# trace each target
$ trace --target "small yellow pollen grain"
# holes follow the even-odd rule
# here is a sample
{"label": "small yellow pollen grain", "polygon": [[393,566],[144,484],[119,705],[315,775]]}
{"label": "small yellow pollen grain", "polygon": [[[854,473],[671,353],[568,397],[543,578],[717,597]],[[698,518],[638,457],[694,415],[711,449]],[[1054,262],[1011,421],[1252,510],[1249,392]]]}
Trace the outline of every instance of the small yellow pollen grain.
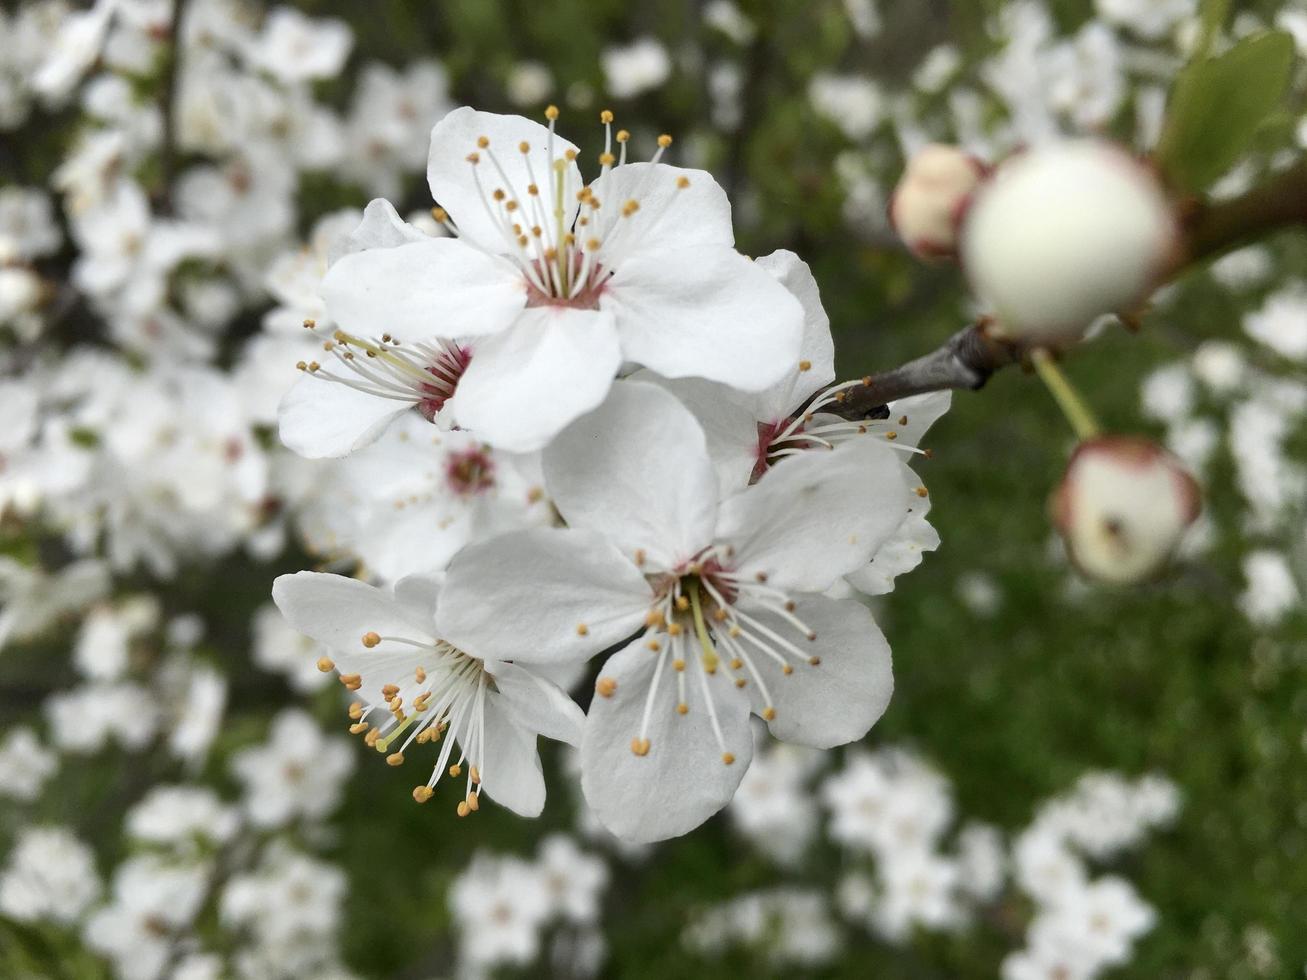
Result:
{"label": "small yellow pollen grain", "polygon": [[686,664],[684,659],[676,658],[672,664],[674,669],[679,672],[684,671]]}
{"label": "small yellow pollen grain", "polygon": [[642,566],[645,562],[647,557],[644,549],[636,549],[634,556],[635,564],[638,566]]}
{"label": "small yellow pollen grain", "polygon": [[396,685],[392,683],[388,683],[382,686],[381,692],[384,698],[388,701],[392,699],[399,692],[400,688]]}
{"label": "small yellow pollen grain", "polygon": [[303,328],[311,330],[316,327],[316,321],[311,318],[306,318],[303,322]]}
{"label": "small yellow pollen grain", "polygon": [[348,712],[348,716],[353,720],[357,720],[361,718],[363,711],[363,706],[361,702],[354,702],[349,705]]}
{"label": "small yellow pollen grain", "polygon": [[380,635],[374,631],[370,631],[362,635],[361,640],[364,646],[370,649],[376,647],[381,641]]}
{"label": "small yellow pollen grain", "polygon": [[885,438],[890,441],[895,441],[898,437],[898,433],[895,431],[890,431],[885,434]]}
{"label": "small yellow pollen grain", "polygon": [[601,166],[612,166],[616,161],[616,157],[610,152],[604,152],[599,155],[598,160]]}
{"label": "small yellow pollen grain", "polygon": [[810,666],[817,666],[821,664],[821,658],[818,656],[813,656],[807,659]]}
{"label": "small yellow pollen grain", "polygon": [[527,141],[523,141],[519,143],[518,148],[521,153],[526,154],[530,152],[530,145]]}
{"label": "small yellow pollen grain", "polygon": [[600,677],[596,683],[596,693],[605,698],[611,698],[617,689],[617,681],[611,677]]}
{"label": "small yellow pollen grain", "polygon": [[742,677],[735,679],[735,686],[738,688],[744,688],[747,683],[746,679]]}
{"label": "small yellow pollen grain", "polygon": [[576,627],[576,633],[580,636],[586,636],[589,632],[588,626],[584,623],[579,623]]}
{"label": "small yellow pollen grain", "polygon": [[920,486],[915,489],[915,494],[919,497],[924,498],[928,495],[928,489],[924,486]]}
{"label": "small yellow pollen grain", "polygon": [[433,792],[432,788],[428,786],[422,785],[414,788],[412,792],[413,799],[420,804],[424,803],[431,799]]}
{"label": "small yellow pollen grain", "polygon": [[606,125],[612,123],[614,119],[614,115],[612,111],[608,109],[605,109],[600,111],[600,119],[601,123]]}
{"label": "small yellow pollen grain", "polygon": [[475,152],[467,154],[466,161],[474,165],[479,164],[480,158],[479,154]]}
{"label": "small yellow pollen grain", "polygon": [[793,666],[787,663],[783,665],[782,670],[783,674],[787,676],[793,673]]}
{"label": "small yellow pollen grain", "polygon": [[615,134],[615,138],[618,143],[626,143],[630,138],[630,132],[624,129],[622,129]]}
{"label": "small yellow pollen grain", "polygon": [[804,359],[799,362],[799,368],[801,372],[806,372],[811,370],[812,364],[810,360]]}
{"label": "small yellow pollen grain", "polygon": [[477,146],[481,149],[489,148],[490,142],[487,136],[482,135],[477,138]]}
{"label": "small yellow pollen grain", "polygon": [[334,668],[334,663],[330,658],[323,656],[317,660],[316,665],[318,670],[325,673],[332,671]]}
{"label": "small yellow pollen grain", "polygon": [[574,149],[568,149],[564,154],[565,159],[570,162],[575,160],[578,154],[578,151]]}
{"label": "small yellow pollen grain", "polygon": [[420,665],[415,668],[415,676],[416,682],[420,684],[426,681],[427,674],[423,667]]}
{"label": "small yellow pollen grain", "polygon": [[476,766],[472,765],[469,770],[469,775],[470,779],[473,784],[478,784],[482,781],[478,770]]}
{"label": "small yellow pollen grain", "polygon": [[352,674],[342,674],[339,679],[344,686],[352,690],[357,690],[361,685],[361,675],[356,673]]}
{"label": "small yellow pollen grain", "polygon": [[775,720],[776,712],[774,708],[769,706],[764,709],[761,715],[764,720],[769,721]]}
{"label": "small yellow pollen grain", "polygon": [[684,611],[688,610],[690,606],[690,602],[687,596],[681,595],[676,598],[675,605],[678,611]]}
{"label": "small yellow pollen grain", "polygon": [[465,802],[470,812],[476,812],[479,808],[479,797],[477,793],[473,792],[468,794]]}
{"label": "small yellow pollen grain", "polygon": [[632,739],[630,744],[631,750],[636,756],[644,757],[648,754],[650,747],[649,739],[636,737]]}
{"label": "small yellow pollen grain", "polygon": [[396,752],[387,756],[386,759],[387,764],[391,766],[400,766],[404,761],[403,753]]}
{"label": "small yellow pollen grain", "polygon": [[436,222],[443,224],[448,220],[448,212],[442,207],[436,206],[431,209],[431,215]]}
{"label": "small yellow pollen grain", "polygon": [[451,765],[448,771],[450,778],[458,778],[461,774],[462,770],[460,765],[456,763]]}
{"label": "small yellow pollen grain", "polygon": [[688,188],[690,185],[690,181],[688,177],[682,175],[678,177],[676,184],[677,188],[682,190]]}
{"label": "small yellow pollen grain", "polygon": [[657,143],[660,148],[667,148],[672,144],[673,140],[672,136],[668,134],[660,134],[657,139]]}
{"label": "small yellow pollen grain", "polygon": [[899,418],[899,425],[903,426],[907,425],[909,420],[907,415],[904,415]]}
{"label": "small yellow pollen grain", "polygon": [[352,734],[357,735],[368,731],[372,727],[369,723],[361,721],[349,726],[348,731]]}
{"label": "small yellow pollen grain", "polygon": [[378,728],[374,728],[368,732],[364,739],[365,743],[369,748],[374,747],[381,736],[381,730]]}
{"label": "small yellow pollen grain", "polygon": [[673,622],[668,625],[667,629],[670,636],[679,636],[683,631],[681,625],[675,622]]}
{"label": "small yellow pollen grain", "polygon": [[547,106],[544,113],[546,118],[551,121],[556,120],[559,116],[559,108],[555,105],[552,104]]}
{"label": "small yellow pollen grain", "polygon": [[648,649],[654,652],[661,650],[661,645],[659,641],[655,639],[650,639],[646,645]]}
{"label": "small yellow pollen grain", "polygon": [[465,817],[470,813],[470,808],[466,801],[460,801],[456,808],[456,812],[459,817]]}
{"label": "small yellow pollen grain", "polygon": [[735,761],[735,757],[731,752],[727,752],[722,755],[722,760],[724,764],[728,765],[732,765]]}
{"label": "small yellow pollen grain", "polygon": [[676,709],[678,714],[683,715],[688,714],[688,705],[684,702],[678,702]]}

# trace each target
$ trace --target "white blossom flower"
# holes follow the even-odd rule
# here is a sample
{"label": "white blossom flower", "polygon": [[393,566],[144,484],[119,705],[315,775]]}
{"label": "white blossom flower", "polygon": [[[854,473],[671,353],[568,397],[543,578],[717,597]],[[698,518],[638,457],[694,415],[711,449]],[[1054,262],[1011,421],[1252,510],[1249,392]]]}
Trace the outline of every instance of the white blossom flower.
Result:
{"label": "white blossom flower", "polygon": [[9,730],[0,744],[0,796],[26,802],[34,800],[39,796],[44,785],[58,769],[59,756],[44,746],[30,727],[22,726]]}
{"label": "white blossom flower", "polygon": [[[367,745],[386,755],[388,764],[400,766],[410,745],[443,741],[437,762],[425,784],[413,789],[415,801],[426,802],[446,768],[455,780],[466,770],[466,787],[457,808],[461,816],[477,809],[481,791],[522,816],[538,816],[544,806],[545,786],[536,749],[537,734],[574,744],[580,739],[581,710],[559,689],[518,664],[479,656],[477,645],[457,646],[442,638],[450,634],[443,626],[450,605],[434,579],[411,577],[398,582],[393,593],[341,576],[302,572],[277,578],[272,597],[293,627],[325,645],[333,655],[318,662],[321,669],[338,669],[342,683],[362,699],[350,710],[353,734],[364,734]],[[505,660],[565,660],[524,640]],[[456,743],[460,754],[449,766]]]}
{"label": "white blossom flower", "polygon": [[40,258],[57,251],[62,241],[62,234],[53,214],[49,196],[45,191],[35,188],[7,187],[0,190],[0,263]]}
{"label": "white blossom flower", "polygon": [[1130,883],[1116,876],[1105,876],[1064,893],[1053,907],[1042,910],[1030,927],[1030,943],[1033,948],[1051,948],[1060,950],[1074,959],[1099,969],[1128,963],[1133,941],[1151,929],[1156,920],[1155,911],[1140,898]]}
{"label": "white blossom flower", "polygon": [[1261,308],[1246,315],[1243,322],[1244,331],[1254,339],[1286,358],[1301,363],[1307,362],[1307,286],[1299,284],[1275,293],[1268,297]]}
{"label": "white blossom flower", "polygon": [[972,193],[986,174],[986,168],[974,157],[957,147],[934,143],[917,150],[909,160],[891,199],[889,214],[895,230],[912,252],[920,258],[929,259],[954,256],[956,250],[957,228]]}
{"label": "white blossom flower", "polygon": [[734,947],[743,947],[764,956],[767,963],[813,969],[829,963],[840,951],[842,939],[824,895],[817,891],[790,887],[782,887],[747,894],[715,907],[700,911],[681,937],[686,946],[702,954],[719,955]]}
{"label": "white blossom flower", "polygon": [[74,923],[98,896],[101,888],[92,851],[68,830],[60,827],[27,826],[21,830],[0,874],[0,913],[20,922],[35,922],[47,920],[64,925]]}
{"label": "white blossom flower", "polygon": [[657,88],[664,84],[671,72],[671,60],[663,44],[655,37],[642,37],[625,46],[610,47],[601,52],[600,60],[606,80],[606,89],[611,96],[617,99],[629,99]]}
{"label": "white blossom flower", "polygon": [[1237,599],[1240,609],[1251,622],[1259,626],[1274,626],[1284,619],[1291,611],[1301,606],[1302,594],[1291,567],[1282,553],[1272,549],[1258,549],[1245,556],[1242,568],[1248,586]]}
{"label": "white blossom flower", "polygon": [[601,894],[609,882],[609,868],[601,858],[580,850],[572,838],[557,833],[546,838],[540,845],[537,860],[537,866],[541,884],[548,895],[553,914],[568,922],[578,925],[596,924],[600,917],[599,903]]}
{"label": "white blossom flower", "polygon": [[872,909],[872,921],[878,932],[892,942],[901,943],[908,939],[915,925],[935,932],[956,929],[963,921],[956,892],[959,884],[959,870],[955,861],[945,858],[926,849],[909,848],[887,852],[878,866],[882,889]]}
{"label": "white blossom flower", "polygon": [[251,823],[257,827],[280,827],[298,818],[314,820],[326,817],[339,805],[346,780],[354,769],[354,757],[347,742],[341,738],[325,736],[311,716],[299,709],[287,709],[275,716],[266,745],[243,749],[234,756],[231,763],[232,774],[244,784],[245,792],[243,807]]}
{"label": "white blossom flower", "polygon": [[871,135],[883,118],[883,97],[876,83],[861,75],[838,75],[824,72],[813,75],[808,88],[808,98],[816,112],[833,122],[850,140],[860,141]]}
{"label": "white blossom flower", "polygon": [[44,51],[44,60],[31,79],[32,87],[51,103],[57,105],[65,100],[101,52],[114,13],[119,5],[117,0],[97,0],[90,9],[69,14],[63,20],[51,46]]}
{"label": "white blossom flower", "polygon": [[816,764],[817,751],[793,745],[777,744],[759,751],[756,744],[753,760],[741,781],[727,811],[734,826],[761,852],[780,865],[790,867],[798,865],[816,833],[818,818],[816,802],[808,786]]}
{"label": "white blossom flower", "polygon": [[199,786],[178,785],[155,787],[127,813],[124,823],[127,834],[137,840],[157,844],[192,846],[198,842],[224,843],[232,838],[239,826],[239,815],[235,807],[223,804],[212,790]]}
{"label": "white blossom flower", "polygon": [[265,670],[283,675],[292,690],[303,693],[319,690],[330,682],[330,676],[318,670],[315,663],[328,652],[322,645],[292,628],[273,604],[269,603],[258,609],[253,618],[253,658],[256,664]]}
{"label": "white blossom flower", "polygon": [[479,853],[451,887],[448,898],[450,910],[458,927],[460,960],[479,971],[504,963],[524,966],[532,962],[539,953],[539,933],[550,912],[549,897],[535,868],[520,859]]}
{"label": "white blossom flower", "polygon": [[171,958],[175,942],[199,912],[208,889],[210,873],[205,864],[179,865],[156,855],[142,855],[126,859],[114,872],[110,903],[94,912],[85,923],[83,937],[88,946],[112,960],[116,975],[123,980],[157,980]]}
{"label": "white blossom flower", "polygon": [[347,24],[340,20],[327,18],[312,19],[291,6],[278,6],[270,12],[259,35],[250,42],[245,53],[249,63],[285,83],[295,83],[338,75],[353,44],[353,36]]}
{"label": "white blossom flower", "polygon": [[122,681],[111,683],[94,683],[59,691],[46,700],[44,707],[54,743],[64,751],[80,754],[89,754],[99,751],[111,739],[127,750],[138,750],[144,747],[156,733],[159,723],[158,706],[148,690],[133,682]]}
{"label": "white blossom flower", "polygon": [[586,798],[606,827],[623,838],[651,841],[681,834],[700,824],[729,801],[753,753],[748,714],[756,711],[779,739],[825,748],[861,738],[885,709],[892,685],[888,647],[865,607],[818,594],[867,560],[900,523],[908,498],[891,451],[867,439],[780,464],[755,486],[721,502],[703,431],[671,394],[653,384],[621,382],[601,409],[567,428],[544,454],[546,486],[569,528],[512,532],[465,549],[452,561],[441,611],[449,641],[505,658],[526,644],[539,657],[584,658],[636,635],[602,667],[581,744]]}
{"label": "white blossom flower", "polygon": [[1194,16],[1197,9],[1196,0],[1095,0],[1095,8],[1099,16],[1109,22],[1128,29],[1142,38],[1149,40],[1160,40],[1184,21]]}
{"label": "white blossom flower", "polygon": [[546,64],[536,61],[520,61],[512,66],[505,81],[505,90],[510,102],[519,107],[524,108],[537,106],[545,101],[553,91],[555,83],[553,75]]}
{"label": "white blossom flower", "polygon": [[394,415],[416,404],[431,417],[450,401],[453,419],[485,441],[512,452],[538,450],[567,423],[601,403],[622,363],[642,364],[668,377],[701,376],[753,391],[774,383],[795,360],[802,317],[800,306],[775,280],[734,250],[727,198],[708,174],[667,166],[658,161],[671,138],[664,136],[651,163],[625,163],[627,133],[617,132],[618,153],[613,153],[612,113],[603,113],[606,137],[599,178],[583,187],[574,146],[553,132],[557,111],[551,107],[549,129],[522,118],[455,109],[434,128],[427,178],[458,237],[397,243],[347,254],[330,267],[322,287],[328,310],[342,329],[330,351],[337,363],[329,370],[314,362],[288,398],[281,425],[283,440],[304,455],[343,455],[374,437]]}

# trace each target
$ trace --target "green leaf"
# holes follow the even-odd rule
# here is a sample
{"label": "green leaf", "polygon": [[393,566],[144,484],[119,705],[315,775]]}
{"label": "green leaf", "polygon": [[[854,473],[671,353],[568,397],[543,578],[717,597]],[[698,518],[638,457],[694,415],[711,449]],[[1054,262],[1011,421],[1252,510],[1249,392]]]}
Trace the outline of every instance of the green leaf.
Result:
{"label": "green leaf", "polygon": [[1200,11],[1200,34],[1193,61],[1205,60],[1210,52],[1213,44],[1223,28],[1229,14],[1230,0],[1203,0]]}
{"label": "green leaf", "polygon": [[1294,56],[1293,37],[1282,31],[1254,33],[1218,57],[1191,63],[1180,75],[1172,95],[1166,123],[1155,158],[1173,187],[1180,192],[1198,193],[1228,170],[1248,148],[1262,122],[1280,102],[1289,82]]}

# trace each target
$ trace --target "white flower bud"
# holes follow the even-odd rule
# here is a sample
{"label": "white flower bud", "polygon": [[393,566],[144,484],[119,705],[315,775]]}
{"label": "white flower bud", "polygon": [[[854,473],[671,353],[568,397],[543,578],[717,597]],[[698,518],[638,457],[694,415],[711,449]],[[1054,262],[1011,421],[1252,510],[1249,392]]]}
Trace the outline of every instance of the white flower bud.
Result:
{"label": "white flower bud", "polygon": [[911,159],[893,194],[888,214],[895,230],[911,252],[919,258],[929,260],[954,257],[956,253],[958,224],[974,190],[987,173],[984,164],[958,147],[931,143],[918,151]]}
{"label": "white flower bud", "polygon": [[1138,583],[1158,573],[1173,554],[1185,530],[1197,517],[1201,507],[1199,486],[1177,458],[1152,441],[1134,436],[1105,436],[1086,441],[1077,448],[1051,503],[1053,521],[1064,540],[1070,558],[1084,574],[1104,582],[1121,585]]}
{"label": "white flower bud", "polygon": [[1179,242],[1177,219],[1152,171],[1116,147],[1097,141],[1068,141],[1014,156],[1002,164],[977,192],[961,228],[961,259],[974,292],[992,310],[1004,334],[1050,347],[1076,341],[1098,315],[1126,312],[1145,299],[1172,258]]}

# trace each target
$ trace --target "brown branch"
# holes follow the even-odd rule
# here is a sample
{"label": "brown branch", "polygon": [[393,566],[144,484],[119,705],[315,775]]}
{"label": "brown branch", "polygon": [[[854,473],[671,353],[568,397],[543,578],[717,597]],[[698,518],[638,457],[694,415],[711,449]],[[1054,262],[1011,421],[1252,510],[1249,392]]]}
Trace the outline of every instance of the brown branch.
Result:
{"label": "brown branch", "polygon": [[[940,348],[901,366],[865,377],[863,385],[849,389],[842,402],[823,410],[854,420],[883,415],[885,403],[912,395],[942,390],[981,388],[995,371],[1021,361],[1026,353],[1019,344],[996,337],[985,319],[954,334]],[[1307,227],[1307,158],[1241,195],[1227,201],[1192,205],[1183,218],[1184,241],[1178,260],[1161,279],[1169,281],[1193,265],[1268,234],[1289,227]]]}
{"label": "brown branch", "polygon": [[181,62],[183,19],[188,0],[173,0],[169,29],[169,48],[159,83],[159,95],[158,99],[162,128],[159,156],[159,187],[156,199],[156,205],[161,214],[170,214],[172,209],[172,184],[178,154],[176,144],[176,106]]}

